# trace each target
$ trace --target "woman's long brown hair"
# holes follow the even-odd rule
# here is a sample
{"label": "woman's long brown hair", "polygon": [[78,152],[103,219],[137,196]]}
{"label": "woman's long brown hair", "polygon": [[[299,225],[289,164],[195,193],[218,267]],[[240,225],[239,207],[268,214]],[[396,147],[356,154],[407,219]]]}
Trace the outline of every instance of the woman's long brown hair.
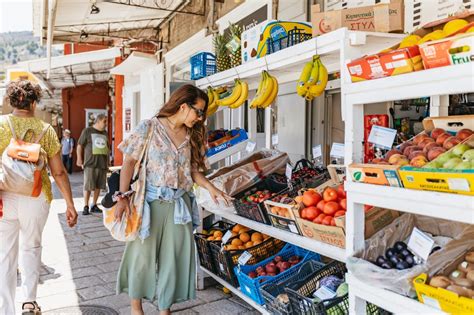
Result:
{"label": "woman's long brown hair", "polygon": [[179,111],[181,105],[185,103],[189,105],[195,105],[199,99],[205,101],[204,114],[201,121],[196,122],[190,130],[191,158],[191,163],[192,167],[204,171],[208,170],[204,161],[207,141],[206,132],[205,121],[207,117],[206,115],[209,101],[207,94],[195,86],[187,84],[180,87],[171,94],[170,98],[161,109],[157,115],[157,117],[162,118],[169,117],[175,114]]}

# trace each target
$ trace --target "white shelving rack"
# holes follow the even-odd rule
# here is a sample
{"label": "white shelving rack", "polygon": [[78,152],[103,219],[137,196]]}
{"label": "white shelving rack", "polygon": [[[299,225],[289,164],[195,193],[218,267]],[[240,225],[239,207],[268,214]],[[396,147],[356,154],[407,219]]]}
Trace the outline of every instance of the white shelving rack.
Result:
{"label": "white shelving rack", "polygon": [[[235,78],[246,79],[250,89],[256,89],[260,78],[261,71],[266,70],[271,71],[271,74],[277,78],[279,83],[296,82],[305,63],[311,60],[314,54],[320,55],[329,72],[341,71],[344,76],[345,61],[364,55],[377,52],[393,45],[401,40],[405,36],[401,35],[383,33],[350,31],[344,27],[333,32],[325,34],[259,59],[196,81],[196,87],[205,88],[210,85],[214,87],[226,84],[232,83]],[[232,207],[211,211],[218,216],[247,226],[253,229],[328,257],[341,261],[345,261],[347,256],[352,253],[352,250],[343,249],[323,243],[238,216]],[[202,271],[212,277],[238,295],[263,314],[268,313],[265,309],[255,303],[249,298],[208,270],[202,269]],[[328,82],[328,88],[342,87],[340,79]],[[224,107],[223,111],[230,111]]]}
{"label": "white shelving rack", "polygon": [[[474,63],[432,69],[391,77],[356,83],[351,83],[346,69],[346,74],[342,76],[341,91],[343,100],[342,105],[346,112],[345,127],[345,164],[362,161],[362,153],[363,127],[361,123],[364,112],[364,104],[425,97],[431,96],[431,105],[430,112],[431,116],[447,115],[450,94],[470,93],[474,92]],[[347,249],[356,252],[364,248],[364,226],[358,223],[364,222],[363,204],[368,204],[396,210],[467,223],[474,224],[474,197],[470,196],[373,185],[361,184],[348,180],[345,186],[347,193],[346,239]],[[348,274],[350,314],[364,314],[366,301],[376,304],[393,313],[408,314],[434,314],[442,311],[398,294],[372,286],[349,274]]]}

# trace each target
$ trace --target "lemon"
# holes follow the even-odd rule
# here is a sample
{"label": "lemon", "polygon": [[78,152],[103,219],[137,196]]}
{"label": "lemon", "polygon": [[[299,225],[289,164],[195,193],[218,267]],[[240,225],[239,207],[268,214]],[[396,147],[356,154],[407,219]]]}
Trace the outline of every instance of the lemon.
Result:
{"label": "lemon", "polygon": [[450,21],[444,25],[443,30],[447,36],[454,33],[458,31],[467,25],[468,25],[468,22],[462,19],[456,19],[451,21]]}

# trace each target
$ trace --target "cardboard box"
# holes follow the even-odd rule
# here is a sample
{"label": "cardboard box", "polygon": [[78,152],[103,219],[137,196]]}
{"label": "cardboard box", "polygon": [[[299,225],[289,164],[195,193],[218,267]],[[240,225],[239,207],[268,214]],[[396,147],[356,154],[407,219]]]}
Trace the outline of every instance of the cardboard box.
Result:
{"label": "cardboard box", "polygon": [[[403,166],[399,171],[399,173],[405,188],[453,193],[468,195],[474,195],[474,169],[459,170],[445,169],[417,168],[410,166]],[[474,148],[474,134],[463,142]]]}
{"label": "cardboard box", "polygon": [[347,65],[351,78],[352,82],[358,82],[391,76],[418,71],[423,69],[420,52],[417,45],[409,47],[403,48],[377,54],[365,56],[350,62]]}
{"label": "cardboard box", "polygon": [[325,0],[324,3],[324,10],[325,12],[330,11],[346,9],[362,7],[367,6],[372,6],[378,4],[384,3],[385,4],[389,4],[391,0]]}
{"label": "cardboard box", "polygon": [[351,30],[379,32],[403,32],[403,0],[393,0],[388,4],[382,4],[371,6],[341,10],[321,12],[321,7],[317,4],[312,6],[312,14],[313,36],[315,36],[330,32],[343,27],[346,27]]}
{"label": "cardboard box", "polygon": [[312,34],[311,24],[304,22],[283,21],[271,20],[267,20],[243,32],[241,36],[242,58],[242,63],[244,63],[263,57],[267,54],[267,47],[266,43],[268,38],[276,39],[286,37],[289,31],[296,27],[299,29],[303,29],[304,33]]}
{"label": "cardboard box", "polygon": [[[340,217],[336,218],[336,226],[330,226],[314,223],[300,218],[298,212],[294,214],[298,216],[296,219],[300,230],[303,235],[309,238],[325,243],[342,248],[345,248],[345,217]],[[365,214],[365,238],[368,238],[392,222],[400,214],[396,211],[374,207]]]}
{"label": "cardboard box", "polygon": [[[450,314],[474,314],[474,299],[460,296],[453,292],[442,288],[431,287],[428,283],[428,275],[424,273],[414,279],[413,282],[418,298],[421,303],[431,305],[435,304],[437,308],[442,310]],[[456,270],[458,265],[464,261],[465,252],[463,253],[444,268],[444,269],[436,274],[439,275],[449,276],[451,272]],[[473,247],[470,251],[474,251]]]}
{"label": "cardboard box", "polygon": [[[298,227],[294,213],[294,211],[299,212],[300,207],[297,203],[289,204],[285,204],[272,201],[268,200],[264,202],[267,212],[267,214],[271,222],[272,226],[295,234],[302,235]],[[287,209],[287,216],[278,215],[271,211],[273,207],[278,207]]]}
{"label": "cardboard box", "polygon": [[[474,58],[474,33],[466,33],[436,41],[428,42],[420,45],[420,52],[423,62],[424,68],[429,69],[433,68],[453,65],[473,62]],[[470,23],[470,26],[474,27],[474,23]]]}
{"label": "cardboard box", "polygon": [[239,143],[248,139],[247,132],[243,129],[239,129],[237,130],[233,130],[231,131],[233,136],[232,138],[224,137],[213,142],[209,144],[209,148],[206,152],[206,156],[208,157],[212,156],[233,146]]}
{"label": "cardboard box", "polygon": [[353,181],[362,183],[380,185],[396,187],[403,187],[401,179],[398,173],[400,166],[398,165],[369,164],[362,164],[354,163],[349,166],[349,172]]}
{"label": "cardboard box", "polygon": [[404,0],[405,9],[404,10],[404,19],[405,17],[404,26],[405,32],[411,32],[431,22],[450,17],[461,11],[472,9],[473,1],[453,0],[433,1],[415,0]]}

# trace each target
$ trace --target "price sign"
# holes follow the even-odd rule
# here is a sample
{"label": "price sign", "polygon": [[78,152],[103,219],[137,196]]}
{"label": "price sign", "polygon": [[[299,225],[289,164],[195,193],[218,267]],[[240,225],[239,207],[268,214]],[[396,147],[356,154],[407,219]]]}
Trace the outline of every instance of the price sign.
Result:
{"label": "price sign", "polygon": [[321,145],[317,145],[313,147],[312,150],[313,159],[316,159],[322,156],[322,149]]}
{"label": "price sign", "polygon": [[222,243],[223,245],[227,243],[228,241],[232,236],[232,233],[229,229],[224,235],[222,238]]}
{"label": "price sign", "polygon": [[251,141],[248,141],[246,147],[246,151],[250,153],[251,152],[253,152],[256,146],[256,143]]}
{"label": "price sign", "polygon": [[330,156],[338,158],[344,158],[345,153],[344,148],[344,144],[340,143],[333,143],[331,148],[330,155]]}
{"label": "price sign", "polygon": [[278,137],[277,133],[276,135],[275,133],[273,136],[272,134],[272,138],[271,140],[273,141],[271,141],[273,145],[277,145],[279,140]]}
{"label": "price sign", "polygon": [[291,165],[288,163],[287,162],[285,174],[288,180],[289,181],[290,181],[292,177],[292,173],[293,169]]}
{"label": "price sign", "polygon": [[252,254],[251,254],[247,251],[246,251],[242,253],[238,260],[238,264],[243,265],[244,265],[249,261],[252,256]]}
{"label": "price sign", "polygon": [[372,143],[384,149],[391,149],[392,146],[397,133],[397,130],[380,126],[374,125],[371,130],[370,134],[369,135],[368,142]]}
{"label": "price sign", "polygon": [[434,245],[434,240],[429,236],[417,228],[415,227],[413,230],[408,243],[408,247],[412,252],[425,261],[427,260]]}

